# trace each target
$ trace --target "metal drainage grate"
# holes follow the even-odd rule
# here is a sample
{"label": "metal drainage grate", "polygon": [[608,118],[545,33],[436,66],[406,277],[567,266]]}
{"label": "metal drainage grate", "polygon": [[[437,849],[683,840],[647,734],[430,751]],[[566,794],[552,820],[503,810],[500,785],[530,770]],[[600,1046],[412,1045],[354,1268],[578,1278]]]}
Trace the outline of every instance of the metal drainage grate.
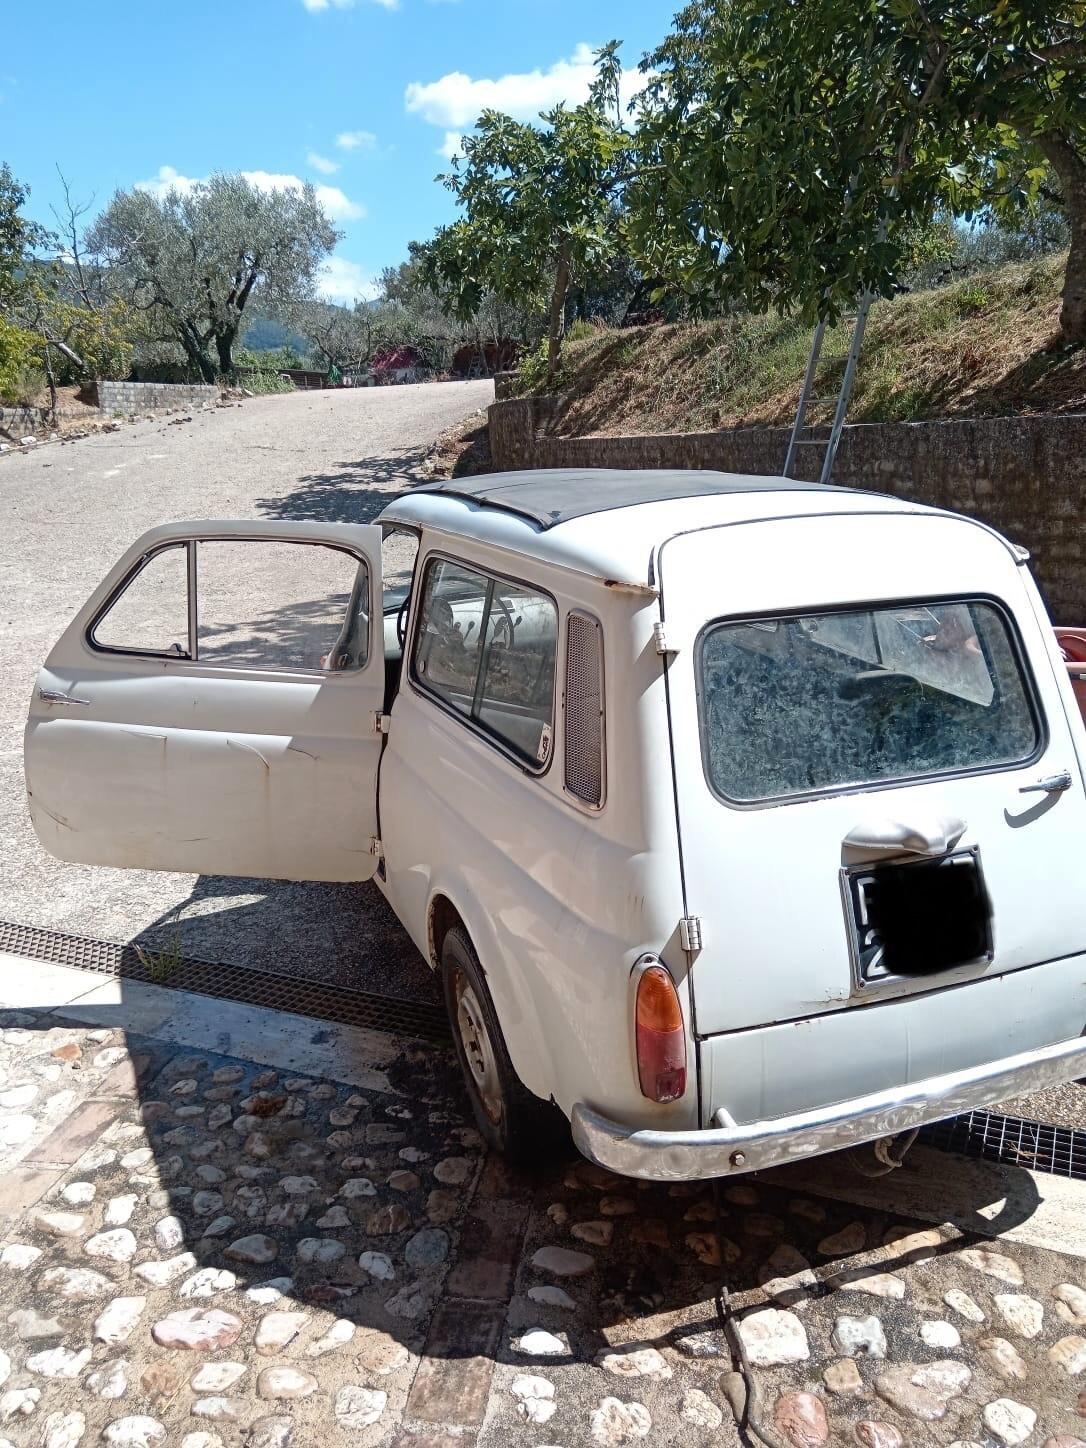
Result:
{"label": "metal drainage grate", "polygon": [[924,1127],[919,1138],[925,1145],[956,1154],[1021,1166],[1040,1172],[1079,1179],[1086,1179],[1086,1130],[1079,1130],[976,1110],[967,1114]]}
{"label": "metal drainage grate", "polygon": [[364,992],[297,977],[187,957],[166,961],[162,978],[157,980],[133,947],[0,920],[0,951],[120,978],[127,978],[256,1006],[287,1011],[326,1021],[443,1043],[450,1039],[446,1014],[440,1006]]}

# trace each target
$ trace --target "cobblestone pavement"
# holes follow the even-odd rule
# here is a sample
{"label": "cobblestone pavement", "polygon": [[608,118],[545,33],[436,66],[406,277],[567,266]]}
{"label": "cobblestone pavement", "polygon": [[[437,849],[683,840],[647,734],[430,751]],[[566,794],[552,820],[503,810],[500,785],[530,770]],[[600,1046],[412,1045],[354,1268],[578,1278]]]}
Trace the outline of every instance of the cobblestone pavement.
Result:
{"label": "cobblestone pavement", "polygon": [[[617,1179],[574,1157],[530,1179],[483,1155],[447,1054],[377,1035],[341,1081],[191,1045],[223,1038],[224,1003],[198,999],[184,1041],[155,1025],[179,993],[146,988],[107,1015],[73,1004],[0,1012],[0,1445],[181,1445],[185,1448],[298,1448],[314,1444],[432,1448],[643,1443],[705,1445],[756,1441],[734,1421],[738,1379],[716,1296],[726,1287],[770,1441],[796,1448],[828,1442],[886,1448],[928,1444],[1067,1445],[1086,1441],[1086,1264],[1083,1259],[813,1196],[793,1185],[799,1173],[720,1184],[647,1185]],[[36,966],[28,965],[7,1000],[31,1000]],[[319,1023],[284,1016],[292,1037],[320,1038]]]}

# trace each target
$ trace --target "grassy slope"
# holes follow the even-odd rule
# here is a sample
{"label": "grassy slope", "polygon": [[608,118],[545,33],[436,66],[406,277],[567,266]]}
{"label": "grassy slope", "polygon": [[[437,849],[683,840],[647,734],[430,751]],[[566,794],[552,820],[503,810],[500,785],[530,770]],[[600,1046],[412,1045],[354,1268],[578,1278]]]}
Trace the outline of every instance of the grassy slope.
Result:
{"label": "grassy slope", "polygon": [[[1005,268],[936,290],[908,295],[872,307],[849,418],[851,422],[912,420],[957,415],[998,415],[1086,410],[1086,348],[1070,351],[1055,346],[1063,256],[1055,256],[1036,263]],[[787,318],[743,316],[701,323],[600,331],[568,345],[559,389],[566,401],[553,430],[565,435],[641,433],[711,430],[739,425],[791,423],[810,347],[811,329]],[[828,332],[815,395],[834,395],[843,369],[850,329],[843,324]],[[829,402],[811,409],[810,422],[828,422],[833,410]]]}

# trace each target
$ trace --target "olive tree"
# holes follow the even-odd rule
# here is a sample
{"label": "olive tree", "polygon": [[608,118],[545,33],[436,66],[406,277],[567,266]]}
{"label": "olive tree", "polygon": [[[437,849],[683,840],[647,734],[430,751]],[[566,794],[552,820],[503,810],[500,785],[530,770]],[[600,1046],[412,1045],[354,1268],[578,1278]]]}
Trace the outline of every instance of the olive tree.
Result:
{"label": "olive tree", "polygon": [[300,189],[262,190],[241,175],[217,173],[207,181],[156,195],[140,188],[116,193],[90,232],[88,244],[123,283],[133,307],[141,311],[160,339],[179,342],[190,364],[207,383],[230,371],[246,307],[256,294],[268,310],[283,308],[315,293],[319,264],[332,250],[340,235],[326,216],[310,184]]}
{"label": "olive tree", "polygon": [[638,177],[630,196],[633,249],[648,270],[719,302],[839,313],[864,286],[889,295],[916,229],[936,216],[1005,217],[1031,206],[1053,180],[1071,232],[1060,325],[1066,342],[1086,342],[1086,0],[753,0],[695,0],[677,16],[674,31],[644,65],[651,70],[650,101],[641,126]]}
{"label": "olive tree", "polygon": [[292,308],[290,315],[292,325],[312,346],[316,355],[323,360],[328,368],[349,371],[364,367],[372,353],[373,320],[371,311],[365,302],[358,302],[352,307],[311,299]]}

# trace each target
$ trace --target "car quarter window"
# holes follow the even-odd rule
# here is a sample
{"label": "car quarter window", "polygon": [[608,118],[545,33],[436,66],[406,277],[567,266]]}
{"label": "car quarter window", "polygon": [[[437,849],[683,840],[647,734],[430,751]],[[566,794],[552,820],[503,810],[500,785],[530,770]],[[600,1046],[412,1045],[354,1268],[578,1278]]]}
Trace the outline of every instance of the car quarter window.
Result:
{"label": "car quarter window", "polygon": [[[370,580],[367,564],[351,553],[330,546],[273,539],[209,539],[166,547],[136,571],[91,627],[91,642],[100,649],[193,658],[205,665],[276,670],[335,671],[363,666],[369,655]],[[189,592],[195,586],[191,611]]]}
{"label": "car quarter window", "polygon": [[187,593],[187,549],[183,543],[156,551],[139,566],[93,627],[91,636],[94,644],[104,650],[187,657],[189,652]]}
{"label": "car quarter window", "polygon": [[418,684],[532,766],[544,766],[549,761],[552,740],[558,615],[554,600],[528,584],[512,581],[441,558],[429,561],[423,583],[420,621],[416,636],[413,671]]}

